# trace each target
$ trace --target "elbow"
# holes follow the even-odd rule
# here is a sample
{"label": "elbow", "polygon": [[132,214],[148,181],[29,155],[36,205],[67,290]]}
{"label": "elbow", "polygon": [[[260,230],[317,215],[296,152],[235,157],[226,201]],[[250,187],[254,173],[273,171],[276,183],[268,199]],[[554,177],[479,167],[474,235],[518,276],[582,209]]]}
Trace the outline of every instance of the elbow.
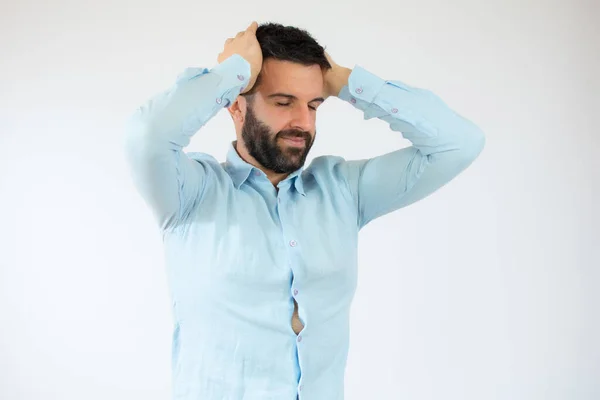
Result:
{"label": "elbow", "polygon": [[475,125],[467,137],[465,145],[465,155],[472,160],[476,159],[480,155],[483,150],[485,146],[486,141],[486,137],[483,131]]}
{"label": "elbow", "polygon": [[486,141],[486,137],[481,128],[473,122],[461,117],[461,123],[454,127],[457,154],[460,154],[460,158],[467,162],[470,162],[476,159],[480,154],[485,146]]}
{"label": "elbow", "polygon": [[126,142],[133,141],[147,140],[148,138],[152,136],[153,129],[152,125],[143,111],[140,107],[134,114],[129,116],[125,124],[125,136]]}
{"label": "elbow", "polygon": [[455,135],[455,140],[451,147],[451,151],[445,151],[440,154],[442,157],[455,166],[458,170],[462,170],[468,166],[477,159],[485,147],[486,139],[485,135],[482,130],[473,124],[469,124],[466,129],[462,129],[460,134]]}
{"label": "elbow", "polygon": [[154,147],[156,147],[157,141],[155,137],[155,130],[141,114],[139,109],[137,112],[128,118],[125,124],[124,134],[122,138],[122,148],[127,158],[132,161],[135,160],[139,160],[145,154],[151,153]]}

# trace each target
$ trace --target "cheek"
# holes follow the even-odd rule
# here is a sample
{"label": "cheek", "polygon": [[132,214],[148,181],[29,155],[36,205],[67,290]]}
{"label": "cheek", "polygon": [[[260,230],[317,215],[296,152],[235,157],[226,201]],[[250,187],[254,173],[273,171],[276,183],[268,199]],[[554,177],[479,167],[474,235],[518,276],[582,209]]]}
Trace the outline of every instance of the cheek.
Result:
{"label": "cheek", "polygon": [[257,114],[257,119],[260,121],[261,125],[268,127],[270,133],[274,136],[279,132],[284,129],[287,118],[284,116],[280,115],[275,111],[269,111],[269,112],[259,116]]}
{"label": "cheek", "polygon": [[268,123],[270,128],[274,135],[284,130],[288,129],[289,125],[289,119],[285,116],[276,116],[274,115],[269,121]]}

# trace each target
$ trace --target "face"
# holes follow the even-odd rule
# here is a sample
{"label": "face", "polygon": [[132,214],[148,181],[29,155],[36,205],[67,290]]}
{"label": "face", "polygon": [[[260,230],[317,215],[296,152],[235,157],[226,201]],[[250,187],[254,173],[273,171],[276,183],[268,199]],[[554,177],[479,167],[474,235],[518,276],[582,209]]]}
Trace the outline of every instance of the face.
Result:
{"label": "face", "polygon": [[263,65],[260,84],[252,100],[247,102],[244,122],[241,129],[241,137],[249,154],[265,168],[277,173],[291,173],[303,166],[316,136],[316,110],[323,101],[323,76],[319,65],[305,66],[294,63],[268,59]]}

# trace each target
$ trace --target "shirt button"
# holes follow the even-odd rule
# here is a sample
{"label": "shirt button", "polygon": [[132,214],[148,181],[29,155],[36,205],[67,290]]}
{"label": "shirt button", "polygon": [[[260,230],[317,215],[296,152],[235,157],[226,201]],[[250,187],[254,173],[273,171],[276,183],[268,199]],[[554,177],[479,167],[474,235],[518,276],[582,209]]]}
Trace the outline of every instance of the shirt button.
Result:
{"label": "shirt button", "polygon": [[260,176],[261,175],[260,171],[256,171],[254,172],[255,176]]}
{"label": "shirt button", "polygon": [[300,385],[299,387],[299,391],[302,391],[303,387],[303,385]]}
{"label": "shirt button", "polygon": [[296,289],[294,289],[293,294],[294,292],[294,296],[298,295],[298,290]]}
{"label": "shirt button", "polygon": [[297,341],[300,342],[302,341],[302,336],[298,336],[298,337]]}
{"label": "shirt button", "polygon": [[361,88],[357,88],[355,91],[356,93],[361,94],[363,91],[363,89]]}
{"label": "shirt button", "polygon": [[237,75],[238,80],[243,81],[244,80],[244,76],[242,75]]}
{"label": "shirt button", "polygon": [[217,104],[221,104],[222,103],[222,99],[221,98],[217,98],[216,101]]}
{"label": "shirt button", "polygon": [[357,103],[356,102],[356,99],[355,98],[351,98],[350,102],[353,104]]}
{"label": "shirt button", "polygon": [[294,240],[291,240],[289,243],[289,244],[291,247],[295,247],[297,244],[298,243]]}
{"label": "shirt button", "polygon": [[398,109],[397,108],[393,108],[391,111],[393,112],[391,113],[397,113],[398,111]]}

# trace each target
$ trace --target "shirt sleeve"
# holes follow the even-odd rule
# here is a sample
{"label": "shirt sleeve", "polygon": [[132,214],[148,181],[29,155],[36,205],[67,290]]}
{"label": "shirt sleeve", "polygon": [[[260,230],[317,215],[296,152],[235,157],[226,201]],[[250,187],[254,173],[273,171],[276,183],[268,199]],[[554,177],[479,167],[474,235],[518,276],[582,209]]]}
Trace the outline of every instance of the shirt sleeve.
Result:
{"label": "shirt sleeve", "polygon": [[183,151],[195,133],[221,109],[229,106],[249,83],[251,71],[249,63],[239,55],[235,54],[210,70],[205,68],[187,68],[177,79],[173,87],[156,95],[140,107],[136,111],[128,120],[124,141],[125,156],[131,173],[134,185],[152,211],[161,229],[165,229],[184,219],[189,213],[202,199],[204,191],[214,177],[208,161],[192,160]]}
{"label": "shirt sleeve", "polygon": [[370,159],[343,161],[340,165],[340,170],[348,186],[358,211],[358,222],[359,229],[374,219],[424,198],[450,181],[471,164],[484,148],[485,136],[477,126],[448,107],[440,98],[430,91],[410,86],[398,80],[386,81],[357,65],[350,74],[348,85],[343,87],[338,96],[363,112],[365,119],[378,118],[388,123],[391,129],[402,133],[403,137],[411,141],[412,146],[393,151]]}

